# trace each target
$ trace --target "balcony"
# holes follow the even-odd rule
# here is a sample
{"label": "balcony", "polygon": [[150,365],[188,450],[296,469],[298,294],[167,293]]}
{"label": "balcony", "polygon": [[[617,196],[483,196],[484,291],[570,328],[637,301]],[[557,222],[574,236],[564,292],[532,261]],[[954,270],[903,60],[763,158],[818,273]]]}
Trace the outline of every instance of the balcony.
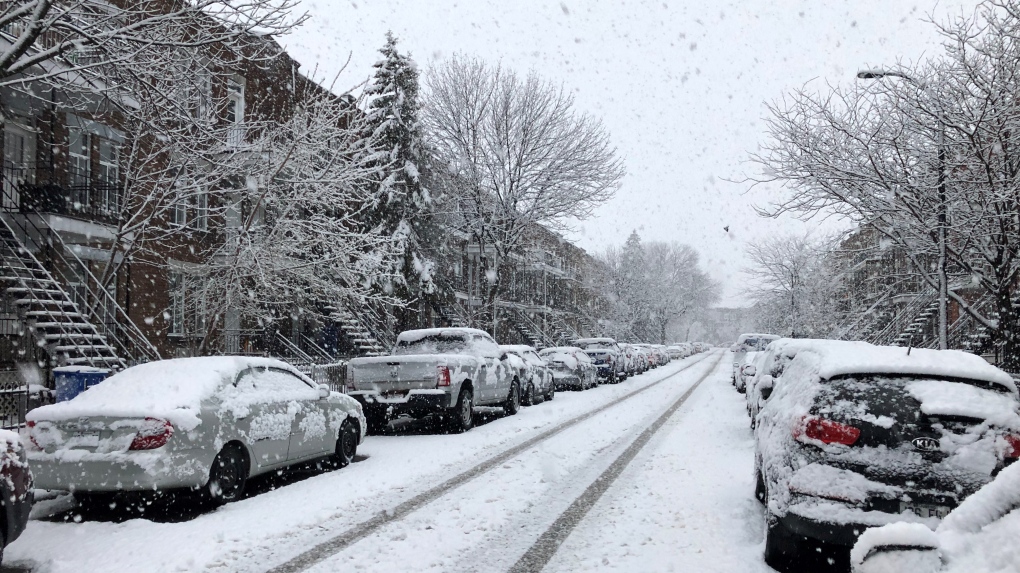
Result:
{"label": "balcony", "polygon": [[11,212],[55,214],[110,225],[116,225],[119,219],[123,192],[122,186],[118,184],[110,184],[93,181],[76,185],[63,185],[45,180],[30,166],[15,166],[5,165],[0,173],[0,185],[2,185],[2,201],[0,201],[0,210]]}

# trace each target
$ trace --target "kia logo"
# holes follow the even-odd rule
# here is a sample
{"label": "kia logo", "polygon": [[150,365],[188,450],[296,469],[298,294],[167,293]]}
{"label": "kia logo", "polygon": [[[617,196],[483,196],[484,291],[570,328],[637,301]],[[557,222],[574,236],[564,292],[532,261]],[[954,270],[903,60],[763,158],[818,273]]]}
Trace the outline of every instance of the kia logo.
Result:
{"label": "kia logo", "polygon": [[929,437],[919,437],[912,440],[912,445],[918,450],[928,452],[940,451],[940,443],[938,439]]}

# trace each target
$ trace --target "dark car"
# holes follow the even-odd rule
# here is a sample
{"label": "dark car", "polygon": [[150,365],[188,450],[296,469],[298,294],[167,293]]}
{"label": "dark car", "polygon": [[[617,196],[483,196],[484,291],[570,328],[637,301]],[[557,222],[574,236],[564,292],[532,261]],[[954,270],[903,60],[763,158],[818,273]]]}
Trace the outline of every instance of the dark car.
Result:
{"label": "dark car", "polygon": [[589,356],[582,349],[575,347],[552,347],[544,349],[539,352],[540,357],[545,361],[553,376],[555,389],[569,389],[586,390],[597,385],[597,371]]}
{"label": "dark car", "polygon": [[619,345],[611,338],[588,338],[574,341],[573,345],[585,351],[597,368],[599,379],[614,384],[619,382],[627,377],[625,360]]}
{"label": "dark car", "polygon": [[1020,400],[1013,378],[977,356],[959,351],[941,351],[874,346],[862,342],[798,341],[798,351],[777,380],[756,421],[756,496],[766,504],[765,561],[777,569],[803,570],[801,558],[825,553],[849,556],[849,549],[867,528],[904,520],[935,527],[944,516],[1020,456]]}
{"label": "dark car", "polygon": [[26,454],[18,434],[7,430],[0,430],[0,439],[5,446],[0,454],[0,494],[3,500],[3,520],[0,529],[0,561],[2,561],[3,548],[18,538],[26,527],[33,502],[33,479],[28,464]]}

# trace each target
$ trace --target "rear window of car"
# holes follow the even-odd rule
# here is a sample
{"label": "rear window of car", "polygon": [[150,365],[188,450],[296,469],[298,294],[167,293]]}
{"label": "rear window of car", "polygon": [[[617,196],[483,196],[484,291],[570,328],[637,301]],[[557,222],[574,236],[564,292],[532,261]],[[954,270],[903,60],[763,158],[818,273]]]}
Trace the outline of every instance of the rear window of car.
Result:
{"label": "rear window of car", "polygon": [[400,340],[397,344],[393,354],[400,355],[433,354],[457,354],[461,353],[474,354],[472,346],[477,346],[467,335],[456,334],[438,334],[418,338],[410,341]]}
{"label": "rear window of car", "polygon": [[924,420],[931,424],[971,423],[986,423],[1011,427],[1020,423],[1020,402],[1012,392],[997,385],[967,379],[901,376],[866,375],[835,378],[823,383],[815,399],[814,412],[841,421],[851,422],[860,421],[887,428],[897,423],[914,424]]}
{"label": "rear window of car", "polygon": [[610,350],[614,349],[613,343],[602,341],[592,341],[590,342],[583,342],[578,344],[579,347],[585,350]]}

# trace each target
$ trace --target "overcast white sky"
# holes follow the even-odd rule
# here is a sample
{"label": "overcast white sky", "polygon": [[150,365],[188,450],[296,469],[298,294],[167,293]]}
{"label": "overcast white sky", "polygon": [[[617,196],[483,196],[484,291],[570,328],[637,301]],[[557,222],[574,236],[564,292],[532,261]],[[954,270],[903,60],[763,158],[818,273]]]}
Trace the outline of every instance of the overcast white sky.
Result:
{"label": "overcast white sky", "polygon": [[336,85],[344,90],[369,78],[387,30],[392,30],[422,69],[458,51],[524,71],[532,69],[574,91],[577,108],[602,118],[629,171],[616,198],[582,224],[571,238],[592,253],[623,242],[635,228],[644,240],[680,241],[698,249],[708,270],[726,286],[721,306],[743,306],[748,303],[742,293],[743,245],[772,233],[802,232],[819,224],[758,219],[751,205],[767,202],[772,191],[731,182],[754,170],[746,161],[763,136],[764,104],[806,83],[851,82],[859,69],[916,60],[939,52],[939,39],[931,25],[923,22],[930,14],[937,20],[973,11],[976,0],[918,2],[898,0],[811,1],[807,0],[566,1],[500,0],[305,0],[302,6],[311,16],[310,22],[281,41],[306,72],[333,79],[350,56],[350,63]]}

